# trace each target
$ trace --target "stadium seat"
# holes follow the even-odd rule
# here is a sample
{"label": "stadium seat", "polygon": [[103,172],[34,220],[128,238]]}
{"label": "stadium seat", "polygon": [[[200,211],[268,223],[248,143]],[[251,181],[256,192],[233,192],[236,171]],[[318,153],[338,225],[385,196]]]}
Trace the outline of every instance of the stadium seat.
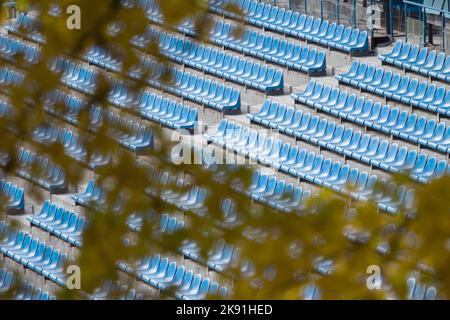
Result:
{"label": "stadium seat", "polygon": [[419,283],[414,277],[411,277],[407,279],[407,299],[410,300],[435,300],[437,295],[437,291],[435,287],[431,286],[427,287],[423,284]]}
{"label": "stadium seat", "polygon": [[144,296],[142,293],[138,293],[134,288],[130,288],[126,285],[122,285],[118,282],[114,282],[110,280],[107,280],[89,296],[90,299],[95,300],[106,300],[110,299],[119,300],[144,300]]}
{"label": "stadium seat", "polygon": [[93,46],[84,54],[84,58],[90,63],[97,65],[100,67],[116,72],[121,72],[122,68],[122,59],[114,56],[108,51],[103,48],[99,46]]}

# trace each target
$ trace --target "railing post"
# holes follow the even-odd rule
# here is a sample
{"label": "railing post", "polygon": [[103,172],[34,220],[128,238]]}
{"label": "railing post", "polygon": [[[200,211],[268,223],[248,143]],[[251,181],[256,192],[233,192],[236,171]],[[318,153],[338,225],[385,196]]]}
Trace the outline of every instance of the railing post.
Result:
{"label": "railing post", "polygon": [[441,47],[442,45],[442,50],[445,54],[446,49],[445,38],[445,26],[446,22],[445,21],[445,17],[444,13],[441,13],[441,29],[442,38],[441,43],[442,41]]}
{"label": "railing post", "polygon": [[408,12],[407,3],[404,3],[404,13],[405,19],[404,17],[405,23],[405,42],[408,42]]}
{"label": "railing post", "polygon": [[323,18],[323,0],[320,0],[320,16],[322,20]]}
{"label": "railing post", "polygon": [[390,27],[390,35],[392,39],[393,40],[394,40],[393,23],[393,13],[392,0],[389,0],[389,9],[390,13],[389,11]]}
{"label": "railing post", "polygon": [[370,14],[371,16],[370,15],[371,22],[370,20],[371,32],[371,37],[372,39],[374,35],[375,17],[374,0],[370,0],[370,6],[371,10]]}
{"label": "railing post", "polygon": [[427,34],[426,29],[426,13],[424,7],[422,11],[423,25],[423,29],[422,33],[423,39],[423,47],[426,47],[426,32]]}
{"label": "railing post", "polygon": [[340,0],[336,0],[336,16],[337,22],[339,25],[340,21]]}

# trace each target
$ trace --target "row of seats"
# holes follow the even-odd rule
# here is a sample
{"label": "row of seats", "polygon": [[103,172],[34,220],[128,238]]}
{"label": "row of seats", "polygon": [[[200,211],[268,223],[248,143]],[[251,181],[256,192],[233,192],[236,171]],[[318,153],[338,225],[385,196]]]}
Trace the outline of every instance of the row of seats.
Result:
{"label": "row of seats", "polygon": [[55,297],[44,291],[40,288],[36,287],[31,283],[25,280],[22,280],[17,289],[11,292],[13,287],[14,287],[15,281],[14,273],[4,268],[0,269],[0,294],[11,293],[11,298],[15,300],[39,300],[43,301],[50,300],[55,300]]}
{"label": "row of seats", "polygon": [[208,295],[226,297],[228,293],[227,287],[222,287],[216,282],[204,277],[200,274],[196,273],[192,270],[188,270],[184,265],[180,265],[166,257],[157,254],[142,259],[134,268],[121,261],[118,265],[119,269],[131,275],[136,276],[137,279],[162,291],[166,291],[172,288],[176,288],[170,292],[178,299],[183,300],[198,300],[205,299]]}
{"label": "row of seats", "polygon": [[[409,277],[406,282],[407,287],[406,298],[409,300],[435,300],[437,296],[437,291],[436,287],[432,286],[428,286],[428,287],[424,284],[420,283],[413,277]],[[303,295],[306,300],[312,300],[321,299],[322,294],[318,288],[314,285],[307,285],[304,289]]]}
{"label": "row of seats", "polygon": [[[200,64],[185,58],[181,61],[178,54],[172,50],[167,50],[170,48],[164,48],[163,52],[167,54],[176,61],[199,68],[222,77],[226,77],[239,83],[265,91],[277,91],[283,89],[283,75],[281,71],[259,65],[243,59],[217,56],[217,52],[213,53],[207,57],[204,52],[205,46],[199,46],[195,43],[189,42],[191,53],[194,47],[198,50],[196,54],[204,54],[200,57],[196,56],[195,58],[201,58]],[[87,61],[117,72],[121,71],[122,67],[121,59],[113,56],[110,53],[99,46],[94,46],[87,51],[83,56]],[[81,78],[82,81],[92,77],[94,82],[96,77],[86,70],[81,69],[80,73],[80,77],[86,74],[85,78]],[[38,51],[35,47],[26,46],[27,50],[35,49],[29,59],[34,59]],[[25,46],[22,42],[12,40],[8,38],[10,42],[15,43],[8,46]],[[212,65],[211,60],[214,55],[215,61],[215,66]],[[235,75],[229,75],[232,70],[235,70]],[[228,66],[224,65],[226,61],[232,63]],[[178,39],[179,42],[184,42],[184,39]],[[0,43],[0,52],[2,46],[3,40]],[[173,50],[177,47],[177,43],[174,44]],[[169,36],[163,33],[162,37]],[[80,79],[71,79],[76,82]],[[240,60],[245,60],[243,65]],[[81,88],[82,90],[91,90],[89,89]],[[208,68],[204,65],[208,63]],[[57,70],[59,66],[54,66]],[[163,37],[160,41],[164,41]],[[220,65],[220,70],[217,69]]]}
{"label": "row of seats", "polygon": [[[240,109],[240,94],[239,90],[219,83],[216,81],[206,80],[203,78],[178,69],[174,67],[167,68],[166,66],[151,59],[143,59],[141,65],[130,71],[129,76],[134,79],[140,79],[146,70],[150,70],[151,75],[147,82],[151,86],[158,88],[222,111],[230,109]],[[98,73],[80,64],[72,62],[63,58],[57,58],[50,68],[61,75],[61,81],[66,85],[82,92],[89,94],[94,94],[97,85]],[[168,83],[160,82],[165,72],[169,72],[172,80]]]}
{"label": "row of seats", "polygon": [[[246,128],[229,120],[222,120],[217,130],[209,132],[204,135],[207,140],[255,160],[264,165],[268,165],[296,177],[350,196],[358,200],[366,201],[372,198],[382,210],[392,213],[396,213],[401,209],[409,210],[413,209],[414,192],[403,186],[399,186],[385,179],[381,179],[364,171],[340,163],[300,148],[281,141],[272,137],[268,137],[258,131]],[[389,194],[374,187],[378,184],[385,185],[383,190],[389,190]]]}
{"label": "row of seats", "polygon": [[144,295],[136,291],[136,289],[130,288],[126,285],[120,285],[120,283],[116,281],[107,280],[89,296],[90,299],[95,300],[111,300],[109,299],[130,301],[139,300],[144,300]]}
{"label": "row of seats", "polygon": [[[18,85],[22,83],[24,79],[24,75],[23,74],[4,67],[0,69],[0,85],[1,87],[14,86]],[[2,88],[0,89],[5,92],[8,89]]]}
{"label": "row of seats", "polygon": [[25,268],[32,270],[45,278],[50,280],[63,287],[66,285],[64,266],[68,258],[67,254],[60,253],[61,251],[49,246],[44,242],[39,240],[31,235],[14,228],[14,229],[4,231],[5,237],[0,240],[0,250],[4,256],[14,260]]}
{"label": "row of seats", "polygon": [[284,180],[277,179],[277,177],[266,174],[263,174],[257,170],[253,172],[250,186],[246,190],[238,186],[234,187],[237,191],[242,192],[249,197],[259,202],[269,206],[282,212],[290,213],[293,212],[301,212],[307,208],[307,202],[311,195],[311,191],[303,189],[302,187],[292,183],[288,183]]}
{"label": "row of seats", "polygon": [[[94,180],[90,180],[87,185],[85,191],[81,193],[72,195],[71,197],[75,204],[75,205],[79,205],[91,208],[100,211],[105,211],[108,207],[107,194],[107,190],[97,185]],[[116,212],[120,212],[122,210],[121,199],[117,199],[117,203],[111,206],[112,211]]]}
{"label": "row of seats", "polygon": [[9,181],[3,180],[5,179],[0,179],[0,195],[2,200],[1,209],[5,210],[6,214],[11,214],[23,212],[25,205],[24,189],[16,185]]}
{"label": "row of seats", "polygon": [[[191,211],[200,216],[207,216],[208,213],[205,206],[205,202],[207,195],[207,189],[195,186],[184,192],[175,192],[170,188],[164,190],[158,194],[152,190],[148,190],[147,193],[151,196],[158,196],[165,202],[175,207],[184,212],[187,211]],[[218,226],[226,228],[229,227],[233,227],[240,224],[239,214],[236,211],[234,203],[229,199],[227,199],[222,202],[221,207],[223,218],[221,221],[217,221]],[[160,176],[161,185],[169,185],[174,182],[177,185],[183,185],[185,180],[170,176],[167,172],[163,172]]]}
{"label": "row of seats", "polygon": [[[222,47],[234,50],[240,53],[256,57],[282,66],[291,69],[309,73],[314,73],[326,71],[326,54],[322,51],[295,43],[286,39],[281,39],[270,35],[266,35],[250,28],[245,28],[242,37],[235,37],[237,27],[229,22],[217,21],[213,27],[209,34],[209,40],[213,43]],[[149,27],[144,35],[137,36],[132,39],[132,44],[137,47],[143,48],[151,42],[152,29]],[[195,26],[188,20],[175,27],[178,31],[191,36],[196,36]],[[147,16],[150,20],[158,24],[164,24],[163,18],[156,16]]]}
{"label": "row of seats", "polygon": [[62,207],[49,201],[45,201],[43,204],[39,213],[35,215],[26,216],[28,221],[29,220],[32,226],[38,227],[50,233],[75,246],[81,247],[81,238],[86,222],[85,218]]}
{"label": "row of seats", "polygon": [[110,51],[105,50],[103,47],[97,45],[88,49],[86,53],[83,56],[84,59],[90,63],[95,64],[103,68],[116,72],[122,72],[122,59],[117,56],[113,56]]}
{"label": "row of seats", "polygon": [[180,64],[189,66],[235,82],[265,92],[278,92],[283,91],[284,87],[283,72],[272,67],[242,58],[238,56],[226,53],[221,50],[210,47],[164,32],[155,29],[153,32],[153,37],[159,40],[159,45],[161,54]]}
{"label": "row of seats", "polygon": [[371,166],[375,166],[387,171],[394,173],[404,172],[409,174],[411,178],[419,182],[426,183],[447,173],[449,167],[446,160],[440,160],[436,157],[429,156],[425,153],[419,153],[404,146],[400,146],[396,143],[392,143],[388,140],[383,140],[378,137],[343,125],[310,113],[305,113],[292,107],[288,107],[275,101],[266,100],[259,112],[246,115],[253,122],[261,124],[289,135],[328,149],[344,156],[348,156]]}
{"label": "row of seats", "polygon": [[291,95],[295,101],[310,107],[386,134],[398,137],[423,146],[446,153],[450,153],[450,127],[447,127],[445,122],[438,122],[434,119],[429,119],[425,116],[420,116],[414,113],[412,114],[405,110],[403,111],[399,108],[394,108],[372,100],[361,97],[328,85],[311,80],[303,91]]}
{"label": "row of seats", "polygon": [[[50,193],[59,193],[67,191],[67,186],[64,173],[62,169],[47,158],[32,151],[21,147],[17,149],[17,155],[15,159],[17,168],[15,169],[15,173],[19,176],[45,189],[50,191]],[[0,158],[0,165],[5,168],[9,165],[10,161],[8,154],[6,154]]]}
{"label": "row of seats", "polygon": [[338,24],[303,14],[255,0],[209,0],[210,8],[213,12],[232,18],[239,19],[239,15],[233,12],[228,11],[224,6],[230,3],[237,5],[242,11],[245,21],[258,26],[324,45],[336,49],[351,53],[356,52],[366,52],[368,49],[368,32]]}
{"label": "row of seats", "polygon": [[64,84],[79,91],[83,93],[90,94],[94,94],[96,90],[99,74],[98,72],[91,69],[86,66],[71,61],[62,57],[58,57],[51,63],[50,69],[56,73],[61,76],[60,81]]}
{"label": "row of seats", "polygon": [[[67,224],[66,229],[70,229],[70,222],[75,215],[64,209],[47,201],[39,215],[35,216],[36,220],[31,216],[27,217],[33,225],[39,225],[39,227],[67,241],[64,237],[68,233],[62,233],[58,231],[63,224]],[[16,261],[21,253],[29,253],[19,262],[25,265],[26,259],[34,256],[41,257],[39,252],[45,252],[42,260],[55,261],[54,254],[47,253],[51,247],[46,246],[44,242],[40,242],[29,235],[24,235],[28,238],[24,238],[20,250],[16,247],[12,247],[9,252],[15,251],[17,256]],[[38,288],[34,291],[34,285],[23,280],[21,285],[13,297],[17,300],[55,300],[56,298]],[[42,274],[45,272],[50,274],[49,279],[58,278],[57,283],[63,287],[66,283],[62,280],[64,267],[65,256],[60,253],[60,258],[57,265],[53,262],[47,269],[43,266],[34,268],[35,271]],[[128,290],[128,286],[120,286],[119,295],[114,298],[122,300],[143,300],[143,295],[138,293],[133,289]],[[91,296],[87,296],[84,292],[80,293],[91,299],[98,300],[111,296],[114,287],[105,285],[95,290]],[[0,269],[0,293],[7,291],[14,280],[12,273],[7,273],[2,278],[2,269]],[[6,230],[6,224],[0,221],[0,232]],[[53,218],[55,216],[63,216],[62,220]],[[47,212],[46,217],[42,216],[43,212]],[[68,215],[72,217],[69,219],[63,217]],[[37,271],[39,267],[44,270],[42,271]],[[59,273],[51,270],[61,270]],[[84,221],[84,218],[80,218],[79,221]],[[33,262],[29,262],[26,266],[30,265]],[[110,290],[105,290],[108,286]],[[48,210],[50,207],[50,215]],[[67,227],[69,222],[69,228]]]}
{"label": "row of seats", "polygon": [[78,134],[79,133],[52,125],[38,127],[33,134],[33,138],[38,142],[42,144],[49,144],[57,142],[61,144],[64,148],[66,155],[88,167],[90,170],[96,170],[100,167],[108,165],[111,161],[112,156],[111,153],[105,154],[96,150],[89,152],[87,148],[87,138]]}
{"label": "row of seats", "polygon": [[408,300],[435,300],[437,295],[437,291],[436,287],[432,286],[427,287],[425,284],[420,283],[413,277],[411,277],[407,279],[407,291],[406,295]]}
{"label": "row of seats", "polygon": [[[226,243],[223,239],[220,239],[215,241],[211,249],[207,253],[207,257],[203,258],[200,247],[193,241],[185,241],[179,250],[182,254],[192,260],[206,265],[213,270],[220,273],[226,273],[229,267],[236,266],[239,261],[239,256],[240,252],[239,249],[232,245]],[[251,274],[254,270],[252,265],[248,264],[244,264],[239,270],[244,274]]]}
{"label": "row of seats", "polygon": [[434,84],[430,84],[426,81],[419,81],[418,79],[403,75],[399,73],[394,73],[390,70],[385,70],[384,68],[371,65],[356,60],[352,64],[348,72],[335,76],[339,81],[383,96],[387,98],[447,116],[450,116],[450,92],[444,86],[438,87]]}
{"label": "row of seats", "polygon": [[0,34],[0,55],[6,60],[12,62],[19,57],[20,55],[25,63],[33,64],[38,62],[40,58],[40,51],[34,46],[26,44],[21,41],[16,40],[9,37],[3,34]]}
{"label": "row of seats", "polygon": [[261,33],[255,30],[249,28],[245,28],[242,37],[236,37],[237,27],[229,23],[225,23],[222,21],[218,21],[211,32],[210,35],[212,41],[217,44],[237,51],[246,54],[254,56],[275,63],[279,64],[284,67],[308,73],[313,73],[324,72],[326,69],[326,53],[322,51],[282,39]]}
{"label": "row of seats", "polygon": [[[162,233],[172,233],[183,228],[185,224],[183,220],[180,220],[175,217],[165,213],[166,214],[162,214],[160,218],[159,229]],[[154,219],[154,215],[150,214],[145,215],[141,214],[132,214],[129,218],[127,222],[129,229],[136,232],[140,231],[145,220],[150,220]]]}
{"label": "row of seats", "polygon": [[154,139],[152,130],[147,126],[139,123],[110,111],[106,112],[100,109],[99,118],[97,123],[103,123],[106,119],[109,124],[109,134],[123,146],[135,152],[141,151],[147,149],[153,149],[154,145]]}
{"label": "row of seats", "polygon": [[136,112],[143,117],[147,119],[164,125],[174,129],[193,129],[197,126],[198,116],[198,110],[168,98],[165,98],[161,95],[146,90],[142,90],[135,95],[126,84],[119,81],[115,81],[108,95],[108,99],[110,103],[120,108],[124,108],[128,110]]}
{"label": "row of seats", "polygon": [[[146,70],[151,72],[151,77],[146,81],[150,86],[161,89],[171,93],[221,111],[240,109],[241,104],[240,91],[230,86],[222,84],[217,81],[206,79],[174,67],[168,67],[151,59],[148,58],[143,60],[141,66],[131,71],[129,76],[135,79],[139,79]],[[164,74],[168,74],[168,80],[166,84],[160,81]]]}
{"label": "row of seats", "polygon": [[43,37],[39,31],[39,22],[35,16],[24,13],[20,13],[17,18],[15,22],[5,26],[6,30],[11,33],[22,36],[28,39],[38,43],[44,43],[45,41]]}
{"label": "row of seats", "polygon": [[394,45],[391,52],[377,57],[384,63],[389,63],[404,69],[413,71],[424,75],[430,77],[436,78],[445,81],[450,82],[450,60],[444,52],[437,53],[436,50],[431,50],[425,47],[421,49],[419,45],[414,45],[407,42],[397,41]]}
{"label": "row of seats", "polygon": [[[109,133],[118,143],[132,151],[138,152],[149,148],[153,148],[154,144],[154,140],[152,130],[148,127],[116,114],[111,111],[106,111],[101,107],[91,106],[89,110],[89,128],[93,133],[98,128],[107,120],[110,124]],[[60,91],[53,91],[44,98],[45,110],[51,114],[62,117],[71,124],[77,126],[78,124],[78,115],[85,106],[83,100]],[[38,141],[44,143],[53,143],[57,141],[58,135],[63,134],[58,126],[50,125],[48,126],[40,126],[34,133],[34,138]],[[0,117],[12,111],[9,105],[5,102],[0,100]],[[55,176],[48,181],[53,181],[49,187],[46,182],[42,186],[48,189],[60,188],[55,183]],[[67,109],[63,113],[56,111],[54,106],[59,103],[63,103]]]}
{"label": "row of seats", "polygon": [[[124,108],[130,111],[138,112],[144,118],[167,126],[176,129],[194,129],[197,124],[198,116],[198,112],[196,108],[192,108],[149,91],[143,90],[138,94],[134,95],[128,87],[123,83],[119,81],[115,81],[108,95],[108,99],[111,104],[120,108]],[[52,92],[45,97],[44,102],[44,107],[47,112],[56,116],[61,117],[73,125],[78,126],[78,119],[80,112],[87,107],[86,101],[62,91],[58,90]],[[90,120],[90,128],[93,128],[100,123],[99,119],[100,115],[105,113],[101,107],[93,106],[89,106]],[[66,106],[63,113],[57,111],[55,107],[58,103]]]}

